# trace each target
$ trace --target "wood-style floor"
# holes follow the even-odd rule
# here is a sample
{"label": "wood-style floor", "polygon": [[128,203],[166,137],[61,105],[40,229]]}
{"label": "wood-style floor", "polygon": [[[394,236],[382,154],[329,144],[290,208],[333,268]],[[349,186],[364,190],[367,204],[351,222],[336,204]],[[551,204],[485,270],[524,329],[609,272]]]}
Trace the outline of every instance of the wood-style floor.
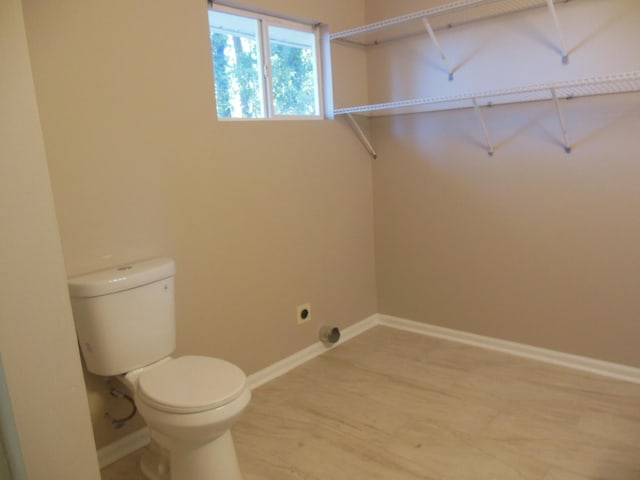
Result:
{"label": "wood-style floor", "polygon": [[[254,391],[251,405],[232,431],[245,480],[425,480],[515,480],[640,480],[640,386],[460,344],[378,326]],[[102,480],[143,480],[137,466],[138,452],[103,470]]]}

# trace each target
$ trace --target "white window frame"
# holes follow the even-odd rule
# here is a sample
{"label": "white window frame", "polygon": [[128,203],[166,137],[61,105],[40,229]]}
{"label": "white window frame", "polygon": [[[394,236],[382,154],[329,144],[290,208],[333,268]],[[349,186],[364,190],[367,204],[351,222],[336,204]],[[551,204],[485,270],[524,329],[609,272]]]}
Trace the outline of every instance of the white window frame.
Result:
{"label": "white window frame", "polygon": [[[210,3],[208,11],[219,12],[257,20],[259,37],[259,69],[262,73],[263,97],[263,105],[264,117],[252,118],[218,118],[219,121],[252,121],[295,120],[322,120],[326,118],[325,98],[326,80],[323,70],[324,57],[328,53],[322,48],[321,35],[321,25],[279,17],[256,11],[223,5],[216,3]],[[271,70],[269,30],[270,26],[279,27],[314,34],[315,64],[315,70],[317,90],[317,115],[277,115],[274,111],[274,98],[272,88],[272,74]]]}

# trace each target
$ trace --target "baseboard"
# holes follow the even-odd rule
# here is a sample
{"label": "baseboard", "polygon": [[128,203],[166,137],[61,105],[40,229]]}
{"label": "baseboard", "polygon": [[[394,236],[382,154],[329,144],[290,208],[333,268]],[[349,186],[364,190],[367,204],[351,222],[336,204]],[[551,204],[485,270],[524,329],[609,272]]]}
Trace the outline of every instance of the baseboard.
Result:
{"label": "baseboard", "polygon": [[632,367],[591,358],[556,351],[528,345],[465,332],[386,315],[378,314],[376,318],[376,324],[389,327],[475,346],[570,368],[629,382],[640,384],[640,368]]}
{"label": "baseboard", "polygon": [[259,371],[249,375],[247,381],[250,389],[254,389],[282,375],[333,348],[359,335],[377,324],[378,315],[376,314],[346,328],[341,331],[340,341],[334,345],[328,346],[319,341],[304,349]]}
{"label": "baseboard", "polygon": [[139,449],[149,444],[150,439],[148,429],[144,427],[102,448],[97,451],[99,467],[103,468],[121,459]]}

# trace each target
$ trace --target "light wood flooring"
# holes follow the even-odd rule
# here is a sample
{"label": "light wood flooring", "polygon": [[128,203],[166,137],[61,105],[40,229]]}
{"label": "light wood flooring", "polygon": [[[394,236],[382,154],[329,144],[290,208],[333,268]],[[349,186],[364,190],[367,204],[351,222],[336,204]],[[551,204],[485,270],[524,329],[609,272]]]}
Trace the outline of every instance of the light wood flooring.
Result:
{"label": "light wood flooring", "polygon": [[[254,391],[251,405],[232,431],[245,480],[425,480],[515,480],[640,480],[640,386],[460,344],[378,326]],[[103,470],[102,480],[144,480],[137,466],[138,452]]]}

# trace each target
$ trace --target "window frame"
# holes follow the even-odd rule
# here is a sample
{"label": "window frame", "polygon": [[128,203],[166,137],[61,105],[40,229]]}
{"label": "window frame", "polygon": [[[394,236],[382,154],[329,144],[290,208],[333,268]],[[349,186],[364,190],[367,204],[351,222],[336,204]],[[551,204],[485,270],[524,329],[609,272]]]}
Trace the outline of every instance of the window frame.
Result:
{"label": "window frame", "polygon": [[[261,76],[263,109],[264,117],[220,117],[217,112],[218,121],[230,121],[234,122],[241,121],[308,120],[326,120],[325,89],[325,78],[323,70],[325,53],[322,48],[321,29],[321,24],[285,18],[248,9],[228,6],[216,2],[209,4],[208,13],[218,12],[256,20],[258,33],[258,58],[260,63],[258,70]],[[269,26],[278,27],[313,34],[314,38],[313,44],[315,64],[317,114],[311,115],[285,115],[275,114],[271,57],[270,53],[271,49],[269,35]],[[214,80],[214,95],[218,95],[215,89],[215,68],[213,68]],[[211,37],[211,25],[209,21],[209,37]]]}

